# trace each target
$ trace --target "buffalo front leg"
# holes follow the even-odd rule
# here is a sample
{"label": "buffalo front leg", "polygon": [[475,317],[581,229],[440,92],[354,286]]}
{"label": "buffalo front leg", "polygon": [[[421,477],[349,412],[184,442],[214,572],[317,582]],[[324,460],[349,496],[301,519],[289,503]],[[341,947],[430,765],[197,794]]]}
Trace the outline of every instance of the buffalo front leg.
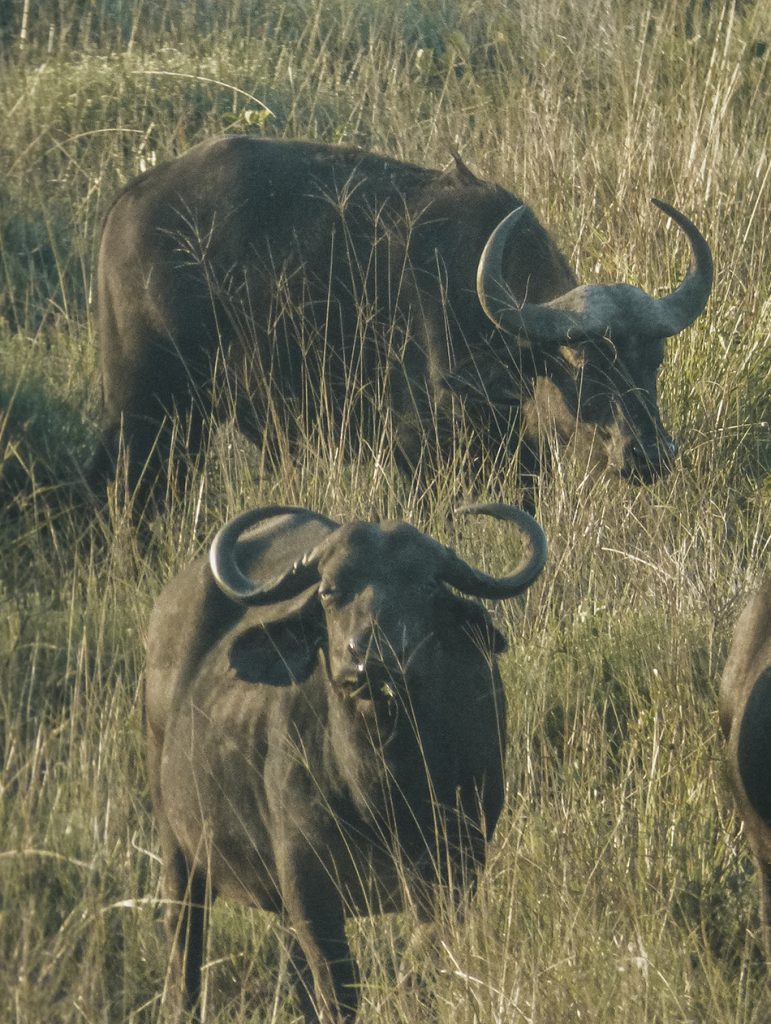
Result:
{"label": "buffalo front leg", "polygon": [[191,869],[167,818],[160,784],[163,737],[156,734],[152,727],[148,726],[147,735],[148,769],[152,802],[158,828],[163,861],[163,893],[165,908],[164,921],[170,949],[169,993],[173,1007],[172,1020],[183,1021],[191,1011],[197,1015],[192,1019],[199,1019],[202,962],[209,905],[214,895],[207,891],[206,876],[203,871]]}
{"label": "buffalo front leg", "polygon": [[771,864],[758,857],[757,861],[760,896],[760,918],[761,932],[764,944],[766,959],[771,961]]}
{"label": "buffalo front leg", "polygon": [[[358,1003],[359,976],[346,938],[344,911],[340,893],[314,856],[312,866],[297,861],[280,869],[282,894],[285,907],[285,919],[291,926],[294,933],[289,950],[292,982],[301,1004],[306,1023],[344,1024],[355,1019]],[[314,995],[310,999],[311,978]]]}
{"label": "buffalo front leg", "polygon": [[398,987],[413,999],[423,1002],[430,997],[430,983],[433,979],[434,970],[441,958],[443,932],[433,914],[418,907],[418,918],[406,946],[402,952],[397,968]]}
{"label": "buffalo front leg", "polygon": [[462,924],[470,899],[475,892],[480,854],[477,841],[482,842],[478,828],[451,818],[442,824],[445,837],[455,829],[455,841],[450,850],[439,850],[435,857],[436,874],[430,871],[426,877],[412,879],[411,896],[418,917],[398,967],[399,985],[413,997],[423,1001],[429,998],[431,986],[443,957],[442,950],[448,934],[450,919]]}
{"label": "buffalo front leg", "polygon": [[[306,1024],[316,1024],[319,1020],[314,1001],[314,981],[304,952],[296,936],[288,930],[285,944],[288,960],[287,964],[289,985],[298,1007]],[[288,924],[284,919],[285,928]]]}
{"label": "buffalo front leg", "polygon": [[206,877],[202,871],[190,870],[183,852],[178,847],[166,862],[164,886],[164,895],[166,902],[165,924],[171,951],[170,984],[174,1020],[188,1020],[188,1014],[193,1014],[192,1020],[200,1021],[201,974],[209,907],[211,896],[207,891]]}

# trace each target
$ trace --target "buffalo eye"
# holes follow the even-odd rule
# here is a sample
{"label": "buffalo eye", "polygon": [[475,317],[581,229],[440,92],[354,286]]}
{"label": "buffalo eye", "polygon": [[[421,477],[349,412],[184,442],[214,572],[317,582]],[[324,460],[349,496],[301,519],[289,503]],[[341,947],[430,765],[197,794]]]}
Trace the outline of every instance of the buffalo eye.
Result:
{"label": "buffalo eye", "polygon": [[647,343],[645,347],[646,356],[655,370],[657,372],[664,360],[665,352],[665,345],[663,339],[656,339]]}
{"label": "buffalo eye", "polygon": [[328,603],[336,597],[338,596],[339,592],[338,588],[331,584],[322,584],[319,589],[318,593],[320,600],[324,603]]}

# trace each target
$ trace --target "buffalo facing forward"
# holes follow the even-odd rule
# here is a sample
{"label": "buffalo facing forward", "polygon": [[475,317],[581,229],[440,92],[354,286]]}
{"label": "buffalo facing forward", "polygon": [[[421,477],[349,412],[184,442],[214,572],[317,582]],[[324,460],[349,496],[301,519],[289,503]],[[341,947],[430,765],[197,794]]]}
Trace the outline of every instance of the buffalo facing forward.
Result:
{"label": "buffalo facing forward", "polygon": [[357,971],[345,935],[345,917],[413,907],[430,935],[440,890],[458,899],[472,889],[502,807],[504,786],[505,702],[496,657],[506,644],[481,604],[459,594],[501,600],[523,594],[544,567],[547,543],[537,524],[524,511],[503,505],[477,505],[465,509],[512,521],[530,547],[512,574],[499,579],[473,568],[452,551],[403,522],[344,525],[302,509],[270,508],[246,512],[223,528],[213,542],[209,561],[198,560],[168,585],[154,607],[149,630],[145,693],[151,791],[162,844],[174,991],[181,1017],[198,1006],[206,908],[219,895],[275,912],[288,925],[289,973],[306,1021],[354,1019],[358,996]]}
{"label": "buffalo facing forward", "polygon": [[104,409],[102,438],[89,472],[94,488],[104,489],[125,446],[129,487],[162,492],[174,443],[191,455],[200,450],[213,424],[233,414],[240,429],[257,443],[290,445],[322,423],[331,449],[377,443],[386,424],[392,424],[396,461],[411,472],[462,444],[471,473],[484,452],[503,462],[515,459],[526,477],[540,472],[541,453],[552,436],[587,450],[588,463],[642,482],[666,471],[674,447],[659,418],[655,385],[666,339],[685,329],[702,312],[711,290],[712,264],[709,246],[689,219],[665,203],[653,200],[685,232],[692,250],[691,268],[674,293],[655,300],[631,285],[578,286],[567,263],[530,209],[505,189],[479,179],[459,160],[444,173],[355,149],[307,142],[228,137],[202,143],[172,162],[153,169],[126,186],[106,216],[99,255],[98,300]]}
{"label": "buffalo facing forward", "polygon": [[727,743],[729,778],[739,813],[758,866],[762,929],[767,955],[771,958],[771,576],[743,610],[736,624],[720,687],[720,723]]}

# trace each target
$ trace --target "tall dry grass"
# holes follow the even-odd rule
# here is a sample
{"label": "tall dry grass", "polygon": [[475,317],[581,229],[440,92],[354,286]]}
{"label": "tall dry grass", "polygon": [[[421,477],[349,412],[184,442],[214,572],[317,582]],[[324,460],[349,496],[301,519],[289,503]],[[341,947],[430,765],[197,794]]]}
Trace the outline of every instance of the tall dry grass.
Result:
{"label": "tall dry grass", "polygon": [[[0,732],[3,768],[0,796],[0,1017],[21,1023],[159,1021],[166,949],[159,931],[159,863],[146,792],[138,690],[148,609],[167,577],[201,551],[225,516],[251,503],[289,500],[340,517],[402,514],[495,572],[508,561],[505,534],[497,527],[455,529],[447,516],[464,476],[461,463],[448,464],[432,499],[422,500],[372,449],[342,460],[321,432],[308,437],[300,457],[271,466],[231,428],[216,433],[206,465],[140,548],[122,508],[88,525],[70,506],[80,466],[93,443],[99,407],[92,302],[98,225],[117,189],[137,172],[220,130],[350,141],[439,167],[456,145],[471,166],[526,198],[552,230],[583,280],[626,280],[655,292],[668,290],[684,271],[685,245],[646,201],[653,194],[692,215],[712,244],[718,273],[708,310],[669,350],[660,383],[663,417],[681,445],[677,468],[667,479],[639,492],[608,480],[589,486],[567,452],[537,493],[538,515],[551,542],[550,566],[523,606],[499,610],[499,624],[512,643],[501,664],[509,698],[508,799],[480,891],[464,923],[447,915],[445,944],[422,1006],[393,983],[394,964],[413,927],[408,915],[352,922],[351,935],[365,973],[361,1020],[762,1022],[767,1016],[752,869],[725,791],[716,716],[716,683],[737,606],[769,561],[770,219],[769,15],[763,3],[677,3],[671,0],[459,4],[452,0],[404,0],[388,5],[349,0],[231,5],[49,0],[32,6],[21,48],[22,2],[1,17],[0,95],[5,115],[0,150],[0,474]],[[289,1020],[295,1015],[273,983],[282,961],[268,917],[217,906],[205,973],[212,1021]]]}

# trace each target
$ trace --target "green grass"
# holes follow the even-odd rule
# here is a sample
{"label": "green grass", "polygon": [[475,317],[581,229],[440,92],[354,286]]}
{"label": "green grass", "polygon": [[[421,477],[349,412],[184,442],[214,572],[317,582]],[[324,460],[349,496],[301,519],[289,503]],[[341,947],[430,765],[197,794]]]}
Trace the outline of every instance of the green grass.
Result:
{"label": "green grass", "polygon": [[[361,1020],[376,1022],[763,1022],[767,1018],[753,870],[725,789],[716,710],[717,683],[733,621],[750,587],[769,566],[771,512],[771,16],[762,2],[685,4],[673,0],[500,2],[320,0],[311,14],[305,3],[143,5],[140,0],[48,0],[31,10],[26,47],[18,47],[23,3],[1,17],[0,96],[4,113],[0,163],[0,745],[0,1019],[22,1023],[160,1021],[166,958],[160,922],[158,853],[146,790],[138,690],[148,612],[165,579],[202,550],[226,516],[253,502],[297,502],[341,518],[403,515],[495,572],[508,562],[504,527],[465,527],[451,539],[447,521],[463,468],[449,465],[432,500],[422,501],[371,453],[342,463],[317,436],[300,459],[260,473],[261,454],[226,428],[216,435],[207,465],[140,549],[122,509],[87,533],[69,504],[99,416],[93,301],[98,226],[116,190],[137,172],[218,131],[350,141],[434,166],[447,165],[454,145],[477,172],[500,181],[531,203],[585,281],[624,280],[663,293],[681,276],[688,256],[681,238],[647,202],[651,194],[671,201],[693,217],[713,246],[717,281],[706,313],[670,344],[660,383],[661,411],[682,449],[672,476],[640,492],[609,480],[589,487],[567,454],[538,493],[538,514],[551,543],[550,565],[524,604],[495,613],[511,644],[501,663],[509,699],[508,799],[480,891],[464,922],[447,916],[442,954],[419,998],[394,984],[395,963],[413,928],[408,915],[351,923],[351,937],[365,974]],[[294,1019],[273,983],[282,962],[269,917],[218,905],[207,958],[208,1010],[217,1023]]]}

